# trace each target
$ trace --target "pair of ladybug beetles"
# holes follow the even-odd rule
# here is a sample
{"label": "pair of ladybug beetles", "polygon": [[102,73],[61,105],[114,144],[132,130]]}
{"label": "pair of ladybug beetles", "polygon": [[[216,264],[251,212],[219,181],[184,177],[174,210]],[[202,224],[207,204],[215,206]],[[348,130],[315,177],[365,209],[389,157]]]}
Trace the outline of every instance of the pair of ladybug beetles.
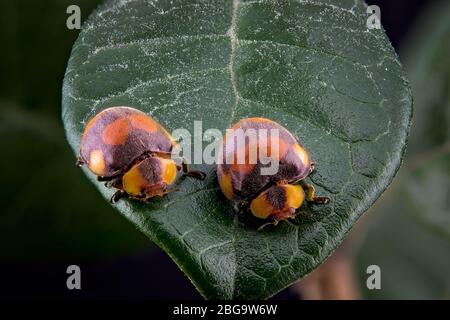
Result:
{"label": "pair of ladybug beetles", "polygon": [[[295,217],[295,211],[306,201],[323,204],[329,202],[329,198],[316,196],[314,187],[302,181],[315,169],[308,153],[291,133],[276,122],[263,118],[247,118],[238,122],[229,130],[222,143],[220,157],[224,157],[217,165],[217,176],[220,187],[226,198],[250,210],[254,217],[270,220],[269,224],[276,224],[280,221]],[[88,122],[82,135],[77,165],[87,165],[88,169],[94,173],[99,181],[104,181],[106,186],[118,189],[110,200],[114,202],[125,196],[144,201],[156,196],[162,196],[177,189],[170,188],[175,182],[180,171],[185,175],[201,179],[205,179],[205,174],[199,171],[190,171],[184,159],[179,166],[171,157],[171,153],[177,142],[172,137],[159,123],[141,111],[128,107],[119,106],[106,109],[97,114]],[[275,129],[278,133],[276,137],[268,137],[270,152],[270,142],[277,142],[277,149],[268,156],[277,161],[278,169],[274,175],[261,175],[261,169],[266,165],[258,158],[250,163],[249,153],[260,145],[252,145],[250,140],[246,139],[243,146],[229,148],[226,142],[229,134],[241,129],[245,132],[251,129],[258,133],[260,129],[269,130]],[[225,159],[237,159],[237,152],[245,149],[245,161],[235,161],[230,162]]]}

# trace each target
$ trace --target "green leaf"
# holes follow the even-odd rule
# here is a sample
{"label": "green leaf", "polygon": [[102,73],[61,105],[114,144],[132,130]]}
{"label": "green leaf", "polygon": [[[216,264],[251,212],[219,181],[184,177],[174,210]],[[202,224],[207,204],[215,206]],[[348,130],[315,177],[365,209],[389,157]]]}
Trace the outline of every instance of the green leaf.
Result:
{"label": "green leaf", "polygon": [[0,142],[4,150],[9,150],[0,159],[0,165],[2,169],[2,183],[5,187],[0,194],[0,200],[2,204],[0,231],[0,251],[4,260],[23,260],[44,259],[48,260],[82,258],[105,259],[141,251],[149,246],[148,241],[142,236],[122,217],[115,214],[113,209],[98,195],[94,187],[81,176],[74,165],[72,153],[63,138],[63,129],[57,118],[37,114],[7,103],[0,103]]}
{"label": "green leaf", "polygon": [[[242,117],[257,116],[268,117],[282,124],[299,137],[316,162],[316,170],[309,179],[320,193],[332,197],[329,205],[304,205],[296,219],[259,232],[235,220],[232,207],[219,191],[213,166],[201,165],[197,168],[209,173],[205,182],[182,178],[178,183],[180,191],[146,204],[133,201],[119,201],[116,207],[171,256],[206,298],[267,298],[313,270],[333,251],[363,212],[370,207],[391,181],[401,162],[412,113],[411,93],[395,53],[383,31],[366,29],[366,5],[357,1],[152,1],[108,1],[89,18],[75,44],[68,64],[63,91],[63,119],[70,144],[77,153],[81,134],[88,119],[101,110],[114,105],[129,105],[146,112],[170,130],[185,128],[192,131],[194,121],[201,120],[204,128],[225,129]],[[107,200],[113,192],[95,181],[95,176],[85,171]]]}

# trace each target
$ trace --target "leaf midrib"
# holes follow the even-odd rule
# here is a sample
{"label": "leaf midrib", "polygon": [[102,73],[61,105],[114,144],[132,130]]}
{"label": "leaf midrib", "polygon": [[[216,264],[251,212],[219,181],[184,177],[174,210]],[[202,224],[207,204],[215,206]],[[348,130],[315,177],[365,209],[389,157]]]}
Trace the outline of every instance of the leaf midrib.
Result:
{"label": "leaf midrib", "polygon": [[231,23],[229,33],[231,48],[229,66],[230,76],[230,80],[235,101],[231,107],[231,111],[229,124],[227,127],[231,127],[240,98],[237,86],[237,82],[235,72],[235,68],[234,64],[235,60],[235,54],[237,42],[237,12],[239,4],[239,0],[232,0],[232,8]]}

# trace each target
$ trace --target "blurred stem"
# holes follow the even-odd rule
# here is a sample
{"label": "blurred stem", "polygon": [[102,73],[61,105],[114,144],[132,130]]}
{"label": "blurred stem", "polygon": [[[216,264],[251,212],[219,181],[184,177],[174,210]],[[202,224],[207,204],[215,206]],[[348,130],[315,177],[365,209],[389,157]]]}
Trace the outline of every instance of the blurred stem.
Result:
{"label": "blurred stem", "polygon": [[360,295],[353,268],[352,257],[352,250],[348,250],[351,239],[344,242],[327,260],[308,276],[292,286],[292,290],[300,295],[301,298],[307,300],[352,300],[359,299]]}

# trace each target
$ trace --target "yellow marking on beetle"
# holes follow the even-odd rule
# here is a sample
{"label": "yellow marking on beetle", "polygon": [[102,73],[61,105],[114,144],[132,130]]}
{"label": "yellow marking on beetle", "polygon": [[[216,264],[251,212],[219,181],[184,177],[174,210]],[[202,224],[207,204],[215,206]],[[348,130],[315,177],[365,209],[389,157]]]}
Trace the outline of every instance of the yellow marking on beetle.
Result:
{"label": "yellow marking on beetle", "polygon": [[131,168],[128,172],[124,174],[123,179],[123,187],[126,192],[131,195],[136,196],[140,195],[147,182],[145,178],[142,174],[139,168],[140,164],[140,163]]}
{"label": "yellow marking on beetle", "polygon": [[285,191],[286,199],[285,208],[290,208],[297,209],[302,205],[305,198],[305,193],[302,187],[297,185],[292,185],[288,184],[281,187],[283,187]]}
{"label": "yellow marking on beetle", "polygon": [[262,192],[261,194],[252,201],[250,206],[252,213],[254,216],[262,219],[266,219],[267,218],[273,213],[274,209],[271,204],[267,201],[266,196],[266,192]]}
{"label": "yellow marking on beetle", "polygon": [[161,167],[161,175],[162,181],[166,183],[167,185],[171,185],[175,180],[177,175],[177,170],[175,162],[171,159],[169,159],[159,158],[160,163]]}
{"label": "yellow marking on beetle", "polygon": [[89,167],[92,172],[99,176],[103,176],[105,169],[105,161],[104,156],[102,150],[98,149],[96,149],[91,152],[89,156]]}
{"label": "yellow marking on beetle", "polygon": [[226,197],[230,200],[232,200],[233,196],[233,192],[232,185],[231,177],[230,173],[226,173],[222,171],[220,175],[219,176],[219,184],[222,191]]}
{"label": "yellow marking on beetle", "polygon": [[251,203],[250,207],[253,215],[258,218],[265,219],[272,215],[276,216],[277,214],[290,211],[290,209],[298,209],[302,204],[304,200],[305,196],[304,191],[301,186],[295,185],[291,185],[287,184],[278,186],[284,189],[286,199],[285,200],[284,207],[280,210],[274,208],[270,203],[267,198],[267,196],[269,189],[263,192],[256,197]]}

